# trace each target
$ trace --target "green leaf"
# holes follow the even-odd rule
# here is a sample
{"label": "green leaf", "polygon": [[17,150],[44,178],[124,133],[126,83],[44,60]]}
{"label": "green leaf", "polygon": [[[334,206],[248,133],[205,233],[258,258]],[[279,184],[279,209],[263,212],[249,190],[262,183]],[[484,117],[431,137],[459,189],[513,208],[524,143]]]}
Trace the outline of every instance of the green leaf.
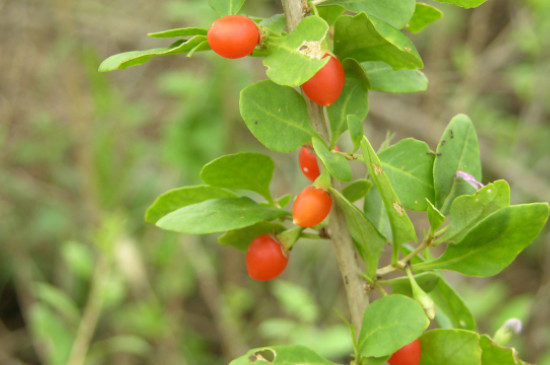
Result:
{"label": "green leaf", "polygon": [[292,199],[292,195],[290,194],[286,194],[283,196],[278,198],[277,203],[276,203],[279,207],[284,208]]}
{"label": "green leaf", "polygon": [[443,242],[445,241],[456,242],[460,241],[468,232],[472,228],[483,219],[492,213],[500,209],[510,205],[510,188],[506,181],[502,180],[498,180],[493,183],[489,184],[482,188],[472,195],[464,195],[459,197],[454,200],[450,210],[450,220],[449,225],[443,237],[437,241]]}
{"label": "green leaf", "polygon": [[286,24],[286,18],[284,14],[275,14],[270,17],[264,19],[258,24],[269,29],[276,33],[281,33],[284,31]]}
{"label": "green leaf", "polygon": [[262,347],[249,350],[246,354],[230,362],[229,365],[249,365],[253,364],[258,365],[268,364],[273,365],[293,365],[297,364],[310,365],[335,365],[335,363],[328,361],[308,348],[303,346],[291,345],[286,346],[278,346]]}
{"label": "green leaf", "polygon": [[422,355],[420,365],[439,365],[443,364],[448,365],[482,365],[481,360],[481,349],[479,341],[479,335],[474,332],[463,330],[441,329],[436,329],[427,332],[420,337],[422,351]]}
{"label": "green leaf", "polygon": [[456,5],[461,7],[468,8],[472,8],[477,7],[482,4],[488,0],[435,0],[442,3],[448,3]]}
{"label": "green leaf", "polygon": [[80,312],[74,301],[63,291],[49,284],[37,282],[33,286],[34,294],[39,301],[47,304],[57,311],[57,313],[67,319],[71,324],[76,326],[79,322],[80,318]]}
{"label": "green leaf", "polygon": [[63,365],[67,364],[76,333],[76,329],[71,328],[45,305],[36,302],[29,307],[29,320],[31,333],[35,339],[41,343],[50,344],[44,348],[44,353],[47,364],[56,365]]}
{"label": "green leaf", "polygon": [[426,26],[439,19],[443,16],[443,13],[439,10],[427,4],[421,3],[416,3],[415,11],[412,17],[406,27],[409,31],[413,33],[417,33],[423,30]]}
{"label": "green leaf", "polygon": [[460,195],[474,193],[475,189],[462,179],[454,177],[459,170],[468,173],[474,177],[477,181],[481,181],[481,167],[479,147],[476,133],[473,125],[470,119],[465,114],[459,114],[452,119],[446,128],[441,138],[437,147],[434,168],[435,205],[444,215],[448,214],[452,203],[455,198]]}
{"label": "green leaf", "polygon": [[364,197],[372,187],[372,182],[365,179],[358,179],[343,188],[342,192],[345,198],[350,202],[354,202]]}
{"label": "green leaf", "polygon": [[345,84],[342,92],[338,99],[331,105],[327,109],[327,114],[330,122],[331,136],[331,144],[334,145],[347,128],[348,124],[348,116],[352,115],[361,121],[364,120],[367,115],[369,107],[368,100],[368,88],[370,83],[364,72],[359,64],[353,60],[349,59],[344,61],[344,67],[346,74]]}
{"label": "green leaf", "polygon": [[285,227],[279,224],[271,222],[260,222],[253,225],[239,229],[229,231],[218,237],[218,242],[223,245],[233,246],[239,250],[245,252],[253,239],[263,234],[276,234],[284,231]]}
{"label": "green leaf", "polygon": [[428,219],[430,223],[430,231],[433,232],[439,228],[445,221],[445,216],[427,199],[426,198],[427,208],[427,213]]}
{"label": "green leaf", "polygon": [[98,71],[101,72],[107,72],[119,69],[123,69],[128,67],[142,64],[146,62],[152,57],[184,53],[196,50],[205,50],[209,48],[205,35],[197,35],[186,41],[175,42],[171,47],[157,48],[140,51],[132,51],[121,53],[111,56],[103,61],[100,65]]}
{"label": "green leaf", "polygon": [[209,0],[208,2],[211,8],[215,11],[221,16],[224,16],[237,14],[240,9],[244,4],[245,0]]}
{"label": "green leaf", "polygon": [[369,141],[364,137],[361,145],[365,162],[372,178],[379,191],[386,210],[388,215],[392,233],[392,241],[395,253],[401,244],[408,241],[416,241],[416,234],[412,223],[393,188],[380,160],[376,154]]}
{"label": "green leaf", "polygon": [[185,37],[201,35],[206,36],[207,34],[207,29],[194,27],[188,27],[186,28],[178,28],[160,31],[146,34],[150,37],[160,38],[181,37]]}
{"label": "green leaf", "polygon": [[161,228],[182,233],[195,234],[205,234],[233,230],[249,226],[264,221],[269,221],[285,215],[290,215],[288,211],[272,207],[261,205],[246,197],[239,198],[215,199],[184,207],[168,214],[159,220],[156,225]]}
{"label": "green leaf", "polygon": [[316,16],[309,16],[302,20],[298,26],[289,34],[283,37],[268,41],[267,47],[268,51],[268,56],[264,58],[263,63],[267,68],[266,73],[269,78],[277,84],[295,87],[302,85],[318,72],[330,59],[321,59],[324,54],[320,50],[321,41],[325,38],[329,28],[327,23],[321,18]]}
{"label": "green leaf", "polygon": [[392,294],[381,298],[370,304],[365,311],[363,322],[357,345],[358,352],[363,356],[368,357],[379,357],[389,355],[418,338],[429,325],[429,321],[425,315],[423,310],[419,304],[411,298],[401,295]]}
{"label": "green leaf", "polygon": [[427,144],[423,142],[410,138],[406,138],[380,152],[379,157],[382,164],[382,168],[389,179],[400,201],[406,209],[418,211],[425,211],[427,207],[426,199],[434,201],[433,170],[434,156]]}
{"label": "green leaf", "polygon": [[[317,9],[320,17],[322,17],[329,25],[333,25],[336,20],[346,9],[344,7],[337,5],[333,5],[335,6],[319,6]],[[325,4],[321,4],[319,5],[323,5]]]}
{"label": "green leaf", "polygon": [[461,241],[454,245],[450,245],[442,256],[434,260],[414,265],[415,270],[440,269],[454,270],[465,275],[485,277],[495,275],[509,265],[521,251],[531,243],[540,232],[544,226],[548,217],[549,208],[547,203],[535,203],[511,206],[498,210],[484,219],[471,230],[467,234]]}
{"label": "green leaf", "polygon": [[397,29],[403,28],[411,18],[415,10],[415,0],[384,0],[383,2],[379,0],[329,0],[319,4],[323,6],[336,4],[340,5],[353,12],[365,12],[378,18],[390,24]]}
{"label": "green leaf", "polygon": [[370,80],[372,89],[383,92],[400,93],[411,93],[425,91],[428,85],[428,80],[424,74],[420,71],[407,69],[394,70],[391,66],[384,62],[362,62],[361,65],[367,74]]}
{"label": "green leaf", "polygon": [[151,206],[147,210],[145,216],[145,220],[150,223],[154,224],[160,219],[166,215],[182,207],[199,203],[206,200],[213,199],[238,197],[235,193],[216,187],[200,185],[198,186],[188,186],[171,190],[159,196]]}
{"label": "green leaf", "polygon": [[411,41],[397,29],[386,23],[373,17],[368,17],[365,13],[361,13],[355,16],[344,15],[339,17],[335,23],[334,44],[334,50],[340,59],[353,58],[358,62],[373,61],[383,61],[390,65],[395,69],[400,69],[404,68],[413,69],[418,69],[424,67],[419,54]]}
{"label": "green leaf", "polygon": [[374,278],[376,274],[376,269],[378,265],[378,259],[386,240],[380,235],[376,229],[359,209],[344,197],[341,193],[336,190],[331,188],[331,194],[334,198],[338,206],[343,212],[346,218],[346,222],[350,233],[354,241],[356,248],[364,262],[366,267],[366,275],[370,278]]}
{"label": "green leaf", "polygon": [[342,181],[349,181],[353,178],[352,173],[349,163],[345,157],[339,153],[330,151],[323,140],[314,136],[312,140],[315,152],[332,176]]}
{"label": "green leaf", "polygon": [[438,282],[434,290],[430,294],[437,307],[436,321],[444,328],[452,328],[472,330],[476,330],[476,323],[472,314],[461,298],[447,282],[442,277]]}
{"label": "green leaf", "polygon": [[387,212],[381,195],[376,185],[373,185],[365,197],[363,209],[367,218],[386,239],[390,242],[392,242],[392,231]]}
{"label": "green leaf", "polygon": [[258,193],[264,197],[269,201],[273,201],[269,189],[269,185],[273,175],[274,167],[274,161],[268,156],[263,154],[244,152],[235,154],[222,156],[210,162],[203,167],[200,173],[200,178],[207,184],[214,186],[225,188],[250,190]]}
{"label": "green leaf", "polygon": [[361,141],[363,137],[363,120],[355,115],[347,115],[347,124],[349,132],[354,148],[354,152],[360,148]]}
{"label": "green leaf", "polygon": [[519,359],[517,351],[513,348],[507,348],[500,346],[494,342],[486,335],[481,335],[480,339],[480,343],[482,351],[482,365],[526,365],[528,364]]}
{"label": "green leaf", "polygon": [[240,100],[240,112],[248,128],[257,139],[268,148],[275,151],[287,153],[294,151],[312,138],[316,134],[311,127],[304,98],[292,88],[278,85],[268,80],[264,80],[249,86],[241,91]]}
{"label": "green leaf", "polygon": [[[378,282],[383,285],[391,285],[392,287],[391,294],[401,294],[412,298],[412,292],[411,283],[408,277],[406,276],[384,281]],[[415,280],[422,290],[428,293],[432,291],[436,286],[441,277],[435,274],[430,272],[414,275]]]}

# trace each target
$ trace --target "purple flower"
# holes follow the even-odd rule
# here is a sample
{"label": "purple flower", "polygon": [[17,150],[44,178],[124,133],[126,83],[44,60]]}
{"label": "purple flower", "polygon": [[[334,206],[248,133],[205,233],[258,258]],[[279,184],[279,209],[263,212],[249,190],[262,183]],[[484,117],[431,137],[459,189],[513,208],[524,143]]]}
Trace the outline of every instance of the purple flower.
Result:
{"label": "purple flower", "polygon": [[461,171],[457,171],[457,172],[454,177],[459,177],[463,179],[470,185],[477,190],[481,188],[485,185],[482,183],[477,181],[473,176],[468,173]]}

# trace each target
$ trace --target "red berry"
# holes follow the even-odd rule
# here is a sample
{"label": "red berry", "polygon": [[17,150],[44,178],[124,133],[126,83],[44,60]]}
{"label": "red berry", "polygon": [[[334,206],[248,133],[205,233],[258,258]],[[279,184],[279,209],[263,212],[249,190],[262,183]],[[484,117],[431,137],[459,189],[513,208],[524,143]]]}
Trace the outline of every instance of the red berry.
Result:
{"label": "red berry", "polygon": [[409,344],[401,348],[397,351],[389,358],[388,363],[391,365],[419,365],[421,357],[421,346],[420,342],[417,338],[416,340]]}
{"label": "red berry", "polygon": [[309,180],[313,182],[320,174],[319,168],[317,160],[316,155],[312,148],[306,146],[302,146],[299,153],[299,161],[300,167],[303,173]]}
{"label": "red berry", "polygon": [[345,76],[344,69],[340,61],[333,56],[327,54],[322,58],[330,57],[330,61],[309,80],[302,85],[302,88],[306,95],[314,102],[319,105],[328,106],[335,102],[341,94],[345,81]]}
{"label": "red berry", "polygon": [[231,15],[220,18],[213,22],[207,33],[207,41],[211,48],[218,54],[226,58],[234,59],[243,57],[249,55],[260,41],[260,33],[256,24],[250,19],[241,15]]}
{"label": "red berry", "polygon": [[329,213],[331,208],[332,202],[331,196],[325,191],[312,186],[308,186],[300,192],[295,201],[293,208],[293,222],[302,227],[311,227],[316,225],[323,221]]}
{"label": "red berry", "polygon": [[286,266],[288,261],[288,256],[280,242],[279,242],[269,234],[264,234],[255,238],[249,245],[246,255],[246,265],[249,276],[254,279],[263,281],[273,279],[282,273]]}
{"label": "red berry", "polygon": [[[311,147],[305,145],[301,147],[299,154],[299,161],[300,167],[303,173],[310,181],[314,182],[320,174],[319,167],[315,152]],[[334,146],[334,151],[340,151],[338,147]]]}

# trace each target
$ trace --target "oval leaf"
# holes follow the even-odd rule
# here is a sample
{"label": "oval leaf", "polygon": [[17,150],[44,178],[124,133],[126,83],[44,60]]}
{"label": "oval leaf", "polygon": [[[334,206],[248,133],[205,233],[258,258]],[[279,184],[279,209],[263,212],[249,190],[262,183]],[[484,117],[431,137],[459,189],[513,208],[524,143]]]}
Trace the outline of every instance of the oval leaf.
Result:
{"label": "oval leaf", "polygon": [[207,184],[220,187],[235,189],[242,189],[256,192],[265,197],[268,201],[272,201],[269,189],[269,185],[273,175],[274,167],[274,163],[270,157],[265,155],[256,153],[243,152],[235,154],[222,156],[210,162],[203,167],[200,173],[200,178]]}
{"label": "oval leaf", "polygon": [[372,186],[372,182],[365,179],[359,179],[354,181],[345,187],[343,188],[342,192],[345,198],[350,202],[354,202],[362,198],[368,193]]}
{"label": "oval leaf", "polygon": [[486,335],[482,335],[480,341],[481,346],[482,350],[482,365],[492,365],[496,364],[501,365],[526,365],[528,364],[519,359],[517,351],[513,348],[507,348],[500,346],[494,342]]}
{"label": "oval leaf", "polygon": [[436,329],[425,333],[420,338],[422,353],[420,365],[439,365],[443,364],[448,365],[482,365],[481,360],[481,349],[479,341],[479,335],[474,332],[463,330]]}
{"label": "oval leaf", "polygon": [[547,203],[535,203],[511,206],[501,209],[490,215],[473,228],[461,241],[454,245],[450,245],[440,258],[412,266],[417,270],[436,269],[446,269],[456,271],[466,275],[483,277],[495,275],[509,265],[521,251],[531,243],[540,232],[547,221],[549,210]]}
{"label": "oval leaf", "polygon": [[425,91],[428,85],[428,80],[424,74],[418,70],[412,70],[406,69],[394,70],[391,66],[384,62],[363,62],[361,65],[367,74],[370,80],[372,89],[378,91],[396,93],[411,93]]}
{"label": "oval leaf", "polygon": [[148,33],[149,37],[161,38],[180,37],[186,37],[198,35],[202,35],[207,36],[207,29],[194,27],[188,27],[186,28],[178,28],[160,31],[158,32]]}
{"label": "oval leaf", "polygon": [[382,61],[390,65],[395,69],[400,69],[404,68],[413,69],[418,69],[423,67],[422,61],[416,49],[413,44],[405,35],[395,28],[388,24],[376,18],[367,16],[364,12],[354,16],[344,15],[339,17],[335,23],[334,44],[334,50],[340,59],[353,58],[358,62],[373,61]]}
{"label": "oval leaf", "polygon": [[410,20],[406,27],[409,31],[413,33],[417,33],[423,30],[426,26],[439,19],[443,16],[443,13],[439,10],[427,4],[421,3],[417,3],[415,9],[413,16]]}
{"label": "oval leaf", "polygon": [[463,114],[459,114],[452,119],[446,128],[441,138],[437,147],[434,165],[434,176],[435,200],[436,206],[444,215],[448,214],[452,202],[457,196],[465,194],[472,194],[476,190],[462,179],[456,178],[455,175],[459,170],[468,173],[474,177],[477,181],[481,181],[481,167],[479,146],[476,132],[470,118]]}
{"label": "oval leaf", "polygon": [[434,156],[427,144],[424,142],[410,138],[406,138],[387,148],[380,152],[379,156],[382,166],[403,206],[407,209],[418,211],[425,211],[427,207],[426,199],[434,201],[433,170]]}
{"label": "oval leaf", "polygon": [[468,232],[472,228],[484,218],[496,211],[510,205],[510,188],[507,182],[503,180],[498,180],[478,190],[475,194],[462,196],[456,198],[451,206],[449,218],[450,218],[449,225],[443,237],[437,241],[447,241],[456,242],[462,239]]}
{"label": "oval leaf", "polygon": [[371,357],[379,357],[389,355],[418,338],[429,325],[429,321],[425,315],[423,309],[417,302],[410,298],[403,295],[393,294],[381,298],[370,304],[365,311],[361,332],[358,339],[358,351],[362,356]]}
{"label": "oval leaf", "polygon": [[311,127],[305,102],[302,96],[292,88],[278,85],[268,80],[264,80],[249,86],[241,91],[240,102],[240,112],[248,128],[257,139],[268,148],[275,151],[287,153],[292,152],[310,140],[315,133]]}
{"label": "oval leaf", "polygon": [[415,0],[386,0],[382,1],[378,0],[328,0],[320,4],[323,5],[340,5],[353,12],[365,12],[378,18],[390,24],[395,28],[400,29],[406,25],[411,18],[415,10]]}
{"label": "oval leaf", "polygon": [[107,72],[119,69],[123,69],[132,66],[143,64],[153,57],[167,55],[191,52],[198,50],[204,50],[209,48],[205,35],[197,35],[186,41],[175,42],[171,47],[157,48],[140,51],[132,51],[121,53],[111,56],[103,61],[100,65],[98,71],[101,72]]}
{"label": "oval leaf", "polygon": [[290,215],[290,213],[284,210],[272,207],[261,205],[246,197],[239,198],[219,199],[208,200],[197,204],[187,206],[170,213],[159,220],[156,224],[159,227],[167,230],[191,234],[205,234],[225,231],[237,229],[249,226],[264,221],[269,221],[285,215]]}
{"label": "oval leaf", "polygon": [[229,191],[216,187],[200,185],[202,186],[188,186],[181,188],[171,190],[159,196],[151,206],[147,210],[145,216],[146,221],[154,224],[165,215],[185,206],[196,204],[209,199],[228,198],[237,197],[237,195]]}

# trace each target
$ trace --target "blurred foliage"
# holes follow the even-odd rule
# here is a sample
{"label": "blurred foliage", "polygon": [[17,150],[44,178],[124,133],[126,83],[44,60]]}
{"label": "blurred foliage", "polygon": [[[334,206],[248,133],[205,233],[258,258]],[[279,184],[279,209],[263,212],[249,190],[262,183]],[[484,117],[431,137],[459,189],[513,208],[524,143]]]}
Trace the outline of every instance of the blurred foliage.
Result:
{"label": "blurred foliage", "polygon": [[[346,325],[336,312],[347,312],[341,293],[341,280],[329,247],[322,242],[306,240],[298,246],[282,280],[266,284],[247,279],[242,253],[216,244],[216,237],[192,237],[167,234],[144,222],[144,212],[158,194],[170,188],[197,182],[200,166],[222,154],[262,148],[243,126],[237,107],[239,90],[265,75],[259,60],[251,59],[232,62],[210,55],[156,59],[146,65],[105,75],[96,72],[100,61],[113,53],[155,45],[144,34],[166,28],[198,25],[206,27],[217,17],[204,0],[112,2],[102,1],[48,2],[6,1],[0,5],[0,46],[5,51],[0,60],[0,158],[0,362],[32,364],[88,364],[224,364],[247,349],[271,341],[281,343],[303,343],[336,360],[346,359],[351,347]],[[373,93],[366,128],[379,143],[390,129],[400,138],[412,135],[424,139],[440,135],[449,116],[459,111],[470,114],[480,134],[486,182],[505,177],[510,183],[514,201],[550,200],[550,126],[550,72],[549,59],[550,5],[547,0],[492,0],[472,12],[436,4],[446,16],[414,37],[424,61],[429,82],[427,93],[394,97]],[[472,309],[481,330],[491,334],[510,316],[524,320],[524,332],[514,343],[528,361],[550,365],[550,308],[550,246],[547,232],[509,268],[490,282],[457,282],[458,289]],[[305,182],[292,155],[274,154],[276,169],[273,190],[276,195],[296,193]],[[278,1],[248,1],[244,12],[263,17],[281,11]],[[399,101],[399,108],[393,108],[393,97]]]}

